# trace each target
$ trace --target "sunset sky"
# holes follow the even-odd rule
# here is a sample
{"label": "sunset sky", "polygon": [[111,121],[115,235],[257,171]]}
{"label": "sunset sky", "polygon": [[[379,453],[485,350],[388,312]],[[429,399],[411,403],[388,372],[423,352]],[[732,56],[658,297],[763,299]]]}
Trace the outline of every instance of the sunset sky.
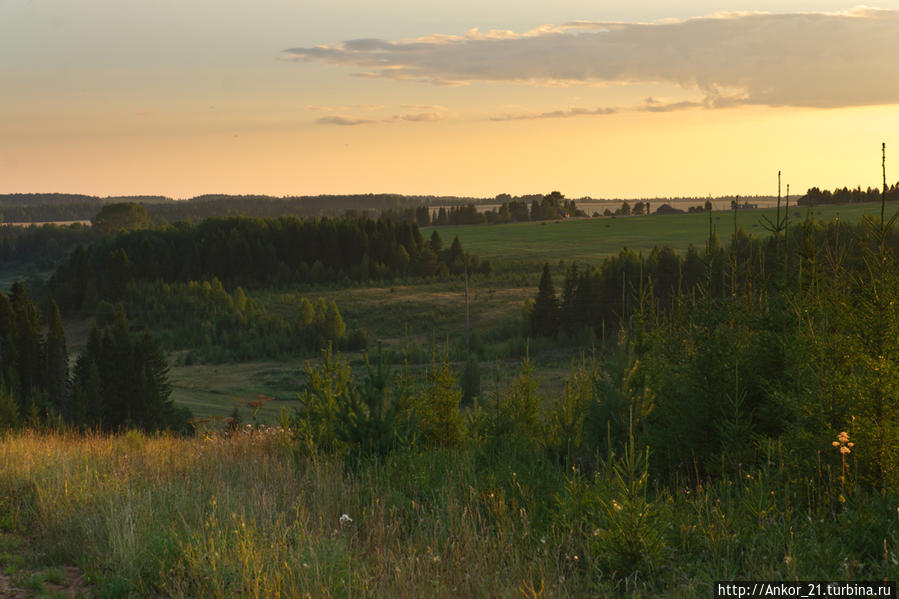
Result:
{"label": "sunset sky", "polygon": [[0,0],[0,192],[65,192],[104,195],[160,194],[180,198],[206,193],[294,195],[379,192],[485,196],[562,191],[567,197],[638,197],[776,194],[778,169],[796,193],[812,186],[880,186],[880,144],[886,141],[888,180],[899,181],[899,0],[879,1],[877,8],[827,1],[510,0],[435,2],[411,0],[78,0]]}

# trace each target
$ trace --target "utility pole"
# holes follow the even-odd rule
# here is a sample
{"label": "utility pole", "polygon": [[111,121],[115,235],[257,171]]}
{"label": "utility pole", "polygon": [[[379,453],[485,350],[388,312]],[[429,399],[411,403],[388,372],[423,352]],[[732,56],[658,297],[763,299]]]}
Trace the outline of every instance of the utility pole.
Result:
{"label": "utility pole", "polygon": [[885,204],[887,192],[888,190],[885,169],[885,141],[882,144],[882,164],[883,184],[881,206],[881,217],[880,221],[881,227],[881,245],[884,241],[885,231]]}

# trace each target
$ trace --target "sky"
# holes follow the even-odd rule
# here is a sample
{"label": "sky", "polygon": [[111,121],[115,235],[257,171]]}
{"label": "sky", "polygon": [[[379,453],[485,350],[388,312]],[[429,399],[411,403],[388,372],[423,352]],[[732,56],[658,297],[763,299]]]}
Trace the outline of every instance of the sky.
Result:
{"label": "sky", "polygon": [[560,191],[568,197],[622,198],[777,194],[777,171],[796,195],[809,187],[880,186],[882,142],[887,144],[887,179],[899,182],[899,0],[882,0],[874,7],[831,1],[510,0],[435,2],[423,0],[78,0],[0,0],[0,193],[61,192],[100,195],[164,195],[181,199],[205,193],[292,195],[391,193],[488,197]]}

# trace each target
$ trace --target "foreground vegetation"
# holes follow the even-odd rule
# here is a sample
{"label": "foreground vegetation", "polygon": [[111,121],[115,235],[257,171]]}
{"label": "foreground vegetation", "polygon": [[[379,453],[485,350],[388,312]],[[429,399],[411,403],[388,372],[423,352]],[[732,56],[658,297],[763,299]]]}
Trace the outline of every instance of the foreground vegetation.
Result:
{"label": "foreground vegetation", "polygon": [[[596,470],[556,467],[537,455],[472,444],[457,448],[398,453],[370,459],[299,453],[289,433],[273,429],[193,438],[149,437],[133,432],[116,436],[25,432],[9,435],[0,440],[0,520],[6,533],[28,534],[48,565],[81,567],[96,596],[232,597],[375,596],[459,597],[708,596],[715,580],[893,579],[899,574],[897,496],[852,492],[840,500],[838,452],[822,447],[822,470],[813,476],[788,470],[784,456],[773,452],[763,467],[713,481],[686,480],[660,487],[647,481],[640,451],[603,458]],[[12,554],[0,554],[4,569],[17,580]]]}

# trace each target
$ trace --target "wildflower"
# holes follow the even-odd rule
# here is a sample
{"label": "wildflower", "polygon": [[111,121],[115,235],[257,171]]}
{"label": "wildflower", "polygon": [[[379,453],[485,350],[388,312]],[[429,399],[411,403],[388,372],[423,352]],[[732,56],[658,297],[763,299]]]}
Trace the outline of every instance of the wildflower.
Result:
{"label": "wildflower", "polygon": [[838,447],[840,446],[840,442],[838,441],[833,441],[831,446]]}
{"label": "wildflower", "polygon": [[851,449],[847,446],[844,446],[840,448],[840,452],[843,454],[846,454],[851,453]]}
{"label": "wildflower", "polygon": [[849,436],[847,432],[843,431],[843,432],[839,433],[838,438],[839,442],[842,443],[847,443],[849,440]]}
{"label": "wildflower", "polygon": [[613,508],[617,511],[621,511],[622,510],[622,506],[615,500],[612,500],[612,504]]}
{"label": "wildflower", "polygon": [[348,523],[352,523],[353,521],[351,517],[347,514],[345,513],[340,516],[339,521],[340,525],[344,525]]}

